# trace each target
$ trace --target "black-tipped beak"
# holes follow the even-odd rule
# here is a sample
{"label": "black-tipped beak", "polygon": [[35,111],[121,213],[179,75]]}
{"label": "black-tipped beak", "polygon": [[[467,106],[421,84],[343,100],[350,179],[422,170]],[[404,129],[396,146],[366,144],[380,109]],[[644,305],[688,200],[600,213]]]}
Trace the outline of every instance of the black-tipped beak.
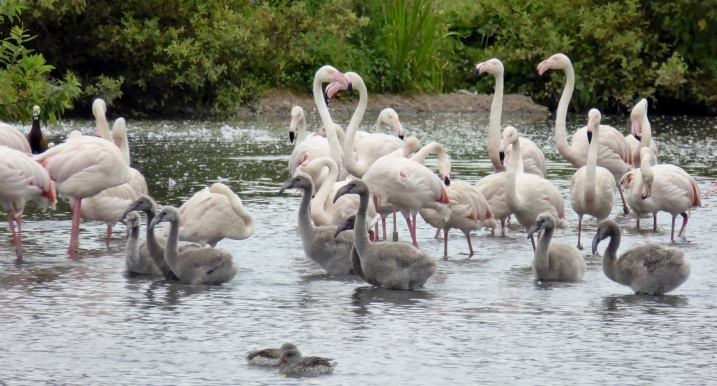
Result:
{"label": "black-tipped beak", "polygon": [[473,80],[477,80],[479,77],[480,73],[478,69],[476,68],[473,73],[472,78]]}
{"label": "black-tipped beak", "polygon": [[596,254],[597,250],[600,240],[600,229],[598,229],[596,234],[593,239],[592,244],[592,255],[594,256]]}
{"label": "black-tipped beak", "polygon": [[292,179],[288,181],[281,187],[279,192],[278,195],[281,195],[284,191],[288,189],[293,188],[294,182],[295,182],[294,179]]}
{"label": "black-tipped beak", "polygon": [[351,189],[356,185],[352,183],[349,183],[338,190],[333,200],[333,203],[337,203],[335,202],[342,196],[346,194],[350,194]]}
{"label": "black-tipped beak", "polygon": [[587,135],[588,143],[590,144],[592,140],[593,132],[591,131],[587,131]]}
{"label": "black-tipped beak", "polygon": [[633,134],[633,135],[638,141],[642,141],[641,140],[642,137],[639,135],[635,135]]}
{"label": "black-tipped beak", "polygon": [[542,225],[542,220],[541,222],[537,222],[532,225],[528,232],[527,237],[529,240],[533,235],[533,234],[539,230]]}
{"label": "black-tipped beak", "polygon": [[352,219],[344,222],[339,225],[334,235],[334,239],[335,238],[341,233],[346,230],[353,230],[354,228],[354,220]]}
{"label": "black-tipped beak", "polygon": [[444,178],[444,182],[445,186],[450,186],[451,180],[450,182],[450,177],[446,176]]}
{"label": "black-tipped beak", "polygon": [[499,154],[499,158],[501,165],[503,165],[505,157],[505,153],[502,151],[500,151]]}
{"label": "black-tipped beak", "polygon": [[136,207],[136,202],[132,202],[134,203],[130,204],[124,213],[122,217],[122,219],[125,219],[130,212],[137,210]]}
{"label": "black-tipped beak", "polygon": [[293,143],[294,141],[295,135],[296,134],[292,131],[289,132],[290,143]]}
{"label": "black-tipped beak", "polygon": [[160,213],[152,220],[149,226],[149,227],[153,229],[157,224],[161,222],[164,216],[162,213]]}
{"label": "black-tipped beak", "polygon": [[349,83],[348,88],[347,90],[349,95],[352,96],[353,96],[353,88],[352,83]]}
{"label": "black-tipped beak", "polygon": [[399,135],[399,137],[398,135],[399,139],[404,140],[404,135]]}

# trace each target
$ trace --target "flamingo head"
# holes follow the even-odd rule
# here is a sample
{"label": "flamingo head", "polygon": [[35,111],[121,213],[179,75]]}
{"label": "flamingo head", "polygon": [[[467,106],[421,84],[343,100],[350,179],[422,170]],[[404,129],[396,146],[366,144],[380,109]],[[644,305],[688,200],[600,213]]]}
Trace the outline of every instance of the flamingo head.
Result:
{"label": "flamingo head", "polygon": [[545,60],[538,65],[537,68],[539,75],[542,76],[547,70],[552,69],[564,70],[572,66],[570,59],[565,55],[561,53],[558,53]]}
{"label": "flamingo head", "polygon": [[640,142],[642,136],[642,132],[641,121],[646,118],[647,114],[647,106],[648,108],[647,100],[643,98],[633,108],[630,115],[631,123],[631,132],[634,137]]}
{"label": "flamingo head", "polygon": [[[643,185],[643,189],[642,196],[643,200],[649,198],[651,195],[652,185],[654,181],[654,174],[650,168],[643,167],[642,170]],[[640,152],[641,165],[650,165],[650,161],[652,156],[651,151],[648,147],[643,147]]]}
{"label": "flamingo head", "polygon": [[593,133],[599,129],[601,118],[601,112],[597,109],[594,108],[589,111],[588,115],[587,136],[589,145],[592,141]]}
{"label": "flamingo head", "polygon": [[478,63],[475,68],[473,76],[473,80],[477,79],[480,74],[487,72],[494,76],[503,75],[504,69],[502,62],[498,59],[494,58],[484,62]]}
{"label": "flamingo head", "polygon": [[178,222],[180,218],[180,214],[178,210],[173,206],[169,205],[165,205],[157,214],[157,215],[152,221],[149,226],[153,229],[159,222],[169,222],[176,221]]}
{"label": "flamingo head", "polygon": [[113,126],[112,135],[115,145],[120,149],[124,143],[126,136],[127,138],[126,129],[126,122],[124,118],[118,118],[115,122]]}
{"label": "flamingo head", "polygon": [[125,218],[130,212],[134,211],[138,211],[143,212],[147,214],[157,214],[157,206],[155,201],[150,196],[145,194],[141,194],[133,203],[129,205],[122,217]]}
{"label": "flamingo head", "polygon": [[450,186],[451,182],[450,177],[450,173],[441,173],[441,177],[445,186]]}
{"label": "flamingo head", "polygon": [[136,211],[130,211],[126,216],[126,224],[127,228],[126,229],[127,236],[129,239],[131,233],[133,229],[139,227],[140,225],[140,216],[138,212]]}
{"label": "flamingo head", "polygon": [[305,192],[310,192],[310,193],[314,191],[313,182],[311,178],[308,174],[301,172],[297,172],[293,177],[282,186],[279,192],[279,195],[283,193],[286,189],[301,189]]}
{"label": "flamingo head", "polygon": [[620,232],[620,228],[612,219],[607,219],[600,222],[596,234],[593,239],[592,244],[592,255],[595,255],[597,252],[597,248],[600,242],[601,241],[611,237],[617,232],[618,233]]}
{"label": "flamingo head", "polygon": [[41,110],[39,106],[35,105],[33,108],[33,120],[35,120],[35,121],[40,119],[40,116]]}
{"label": "flamingo head", "polygon": [[348,90],[349,95],[353,95],[353,87],[350,79],[347,75],[340,72],[338,70],[331,66],[326,65],[319,69],[314,77],[323,83],[329,83],[334,81],[339,83],[344,89]]}
{"label": "flamingo head", "polygon": [[105,114],[107,109],[106,106],[105,101],[102,99],[98,98],[93,101],[93,105],[92,108],[93,113],[97,118],[97,115],[101,114]]}
{"label": "flamingo head", "polygon": [[519,135],[517,129],[511,126],[507,126],[503,131],[503,138],[499,150],[499,154],[501,165],[505,159],[505,153],[509,147],[514,143],[519,140]]}
{"label": "flamingo head", "polygon": [[338,190],[333,200],[334,204],[341,196],[348,194],[359,194],[357,195],[367,194],[369,190],[366,184],[362,180],[358,179],[354,179],[348,183]]}
{"label": "flamingo head", "polygon": [[404,141],[404,156],[405,158],[409,158],[411,154],[418,152],[422,147],[422,145],[420,141],[415,137],[411,136]]}
{"label": "flamingo head", "polygon": [[290,143],[294,143],[295,133],[299,122],[304,119],[304,112],[302,107],[298,106],[293,106],[291,113],[291,119],[289,131]]}
{"label": "flamingo head", "polygon": [[535,223],[531,227],[528,232],[527,239],[531,238],[535,232],[539,232],[546,229],[550,229],[554,228],[556,223],[555,219],[551,214],[546,212],[541,214],[537,216]]}
{"label": "flamingo head", "polygon": [[68,141],[70,139],[82,137],[82,133],[81,132],[77,130],[73,130],[73,131],[69,133],[68,137]]}
{"label": "flamingo head", "polygon": [[355,215],[352,215],[346,220],[338,226],[336,231],[334,235],[334,239],[335,238],[341,233],[346,230],[353,230],[355,225]]}
{"label": "flamingo head", "polygon": [[405,135],[405,133],[402,125],[395,110],[391,108],[387,108],[382,110],[378,118],[378,125],[385,124],[392,128],[397,137],[403,140]]}

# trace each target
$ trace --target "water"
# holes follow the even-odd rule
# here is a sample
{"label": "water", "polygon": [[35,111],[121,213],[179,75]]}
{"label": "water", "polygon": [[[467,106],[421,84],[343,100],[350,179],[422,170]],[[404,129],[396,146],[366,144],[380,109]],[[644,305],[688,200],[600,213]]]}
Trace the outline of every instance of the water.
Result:
{"label": "water", "polygon": [[[223,240],[218,246],[232,252],[241,269],[235,279],[222,286],[191,286],[123,274],[124,225],[117,225],[110,250],[104,248],[104,223],[82,223],[80,261],[65,257],[70,227],[69,205],[62,203],[57,210],[43,213],[30,206],[24,218],[24,263],[16,264],[7,223],[0,226],[0,384],[323,384],[340,385],[401,383],[413,385],[457,384],[554,383],[709,383],[715,378],[717,335],[713,321],[717,314],[715,240],[715,207],[711,198],[692,214],[686,240],[677,241],[693,268],[690,279],[674,293],[663,297],[639,296],[603,276],[600,259],[587,256],[587,276],[579,283],[535,283],[531,273],[532,249],[516,221],[505,238],[491,237],[485,229],[472,235],[477,255],[468,259],[466,242],[459,231],[451,231],[448,260],[440,260],[438,273],[419,291],[394,291],[372,288],[353,277],[330,277],[303,256],[295,222],[299,196],[275,194],[288,177],[287,164],[292,147],[287,140],[288,117],[260,116],[225,122],[129,122],[133,165],[145,174],[152,195],[161,203],[178,205],[204,186],[220,180],[237,192],[258,223],[253,237],[243,241]],[[485,146],[487,115],[402,115],[407,134],[443,143],[453,162],[453,180],[474,181],[492,171]],[[653,134],[660,148],[660,162],[678,164],[694,176],[704,192],[717,176],[717,120],[652,116]],[[276,369],[248,367],[243,358],[247,351],[278,346],[285,341],[295,342],[304,354],[335,358],[339,363],[334,375],[300,380],[280,377]],[[506,116],[503,124],[513,124],[545,150],[551,182],[560,188],[569,207],[569,182],[575,168],[563,162],[551,137],[553,122],[541,116]],[[635,222],[616,204],[612,216],[625,230],[622,249],[648,242],[669,243],[670,215],[659,214],[659,231],[635,230]],[[419,220],[419,243],[424,250],[441,257],[443,241],[433,241],[434,230]],[[59,143],[72,128],[93,133],[93,122],[73,122],[49,132],[50,139]],[[567,208],[571,231],[556,234],[556,239],[576,242],[577,215]],[[627,133],[625,117],[608,117],[604,120]],[[587,120],[583,116],[568,120],[571,134]],[[597,225],[591,219],[584,230],[588,246]],[[409,235],[402,220],[398,230],[404,241]],[[345,126],[347,116],[336,120]]]}

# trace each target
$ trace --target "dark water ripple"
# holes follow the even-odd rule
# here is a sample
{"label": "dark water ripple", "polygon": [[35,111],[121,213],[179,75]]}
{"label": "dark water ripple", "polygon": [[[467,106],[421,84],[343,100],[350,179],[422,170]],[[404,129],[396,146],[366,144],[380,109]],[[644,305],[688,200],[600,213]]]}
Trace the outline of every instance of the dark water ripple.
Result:
{"label": "dark water ripple", "polygon": [[[299,197],[275,194],[288,176],[287,118],[250,117],[228,122],[129,122],[134,166],[146,175],[152,194],[163,204],[179,205],[202,187],[221,180],[237,192],[257,221],[255,236],[245,241],[222,241],[220,247],[230,250],[241,267],[236,279],[220,287],[190,286],[123,274],[123,226],[117,225],[110,250],[104,248],[104,223],[83,223],[81,261],[68,260],[64,254],[70,227],[69,205],[61,203],[56,211],[42,213],[30,205],[24,219],[25,263],[15,265],[8,225],[0,223],[0,381],[9,384],[273,384],[341,385],[402,383],[411,385],[537,383],[586,384],[709,383],[715,378],[717,336],[713,321],[716,314],[715,211],[712,198],[693,212],[686,241],[678,241],[692,265],[691,279],[671,295],[657,298],[637,295],[603,277],[600,258],[586,257],[589,270],[581,283],[537,283],[532,280],[530,246],[522,229],[515,223],[506,238],[493,238],[484,230],[473,233],[477,256],[467,259],[467,247],[460,232],[451,233],[449,260],[441,260],[439,271],[422,291],[405,292],[371,288],[352,277],[330,277],[303,256],[295,224]],[[402,115],[405,130],[425,142],[440,141],[453,159],[453,179],[472,182],[492,171],[485,144],[488,117],[466,114]],[[703,189],[710,187],[717,175],[717,120],[676,117],[652,117],[653,132],[660,149],[660,162],[680,165],[697,179]],[[333,357],[340,362],[333,377],[297,379],[279,377],[275,369],[251,368],[241,358],[248,350],[276,346],[287,340],[297,343],[305,354]],[[513,124],[545,150],[551,181],[561,189],[569,207],[569,181],[575,169],[561,159],[552,137],[553,122],[541,116],[506,116],[503,124]],[[617,204],[612,215],[624,229],[623,247],[669,240],[670,215],[660,214],[658,232],[635,229],[634,219],[622,215]],[[92,134],[93,122],[70,122],[47,133],[58,143],[74,128]],[[443,242],[432,240],[433,230],[422,222],[418,228],[422,248],[440,256]],[[572,228],[555,238],[575,242],[577,216],[566,207]],[[627,133],[629,128],[625,117],[605,117],[606,122]],[[570,132],[584,125],[585,117],[570,117]],[[587,223],[585,237],[592,238],[596,225],[593,219]],[[399,222],[401,237],[408,237],[403,223]]]}

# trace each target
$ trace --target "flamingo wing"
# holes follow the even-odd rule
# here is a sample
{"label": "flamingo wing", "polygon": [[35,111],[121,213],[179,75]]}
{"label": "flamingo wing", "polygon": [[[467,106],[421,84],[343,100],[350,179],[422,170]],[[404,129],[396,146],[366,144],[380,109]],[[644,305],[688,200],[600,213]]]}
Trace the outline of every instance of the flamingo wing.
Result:
{"label": "flamingo wing", "polygon": [[4,123],[0,123],[0,146],[5,146],[17,150],[26,154],[32,154],[31,148],[25,136],[20,131],[13,127],[9,125]]}

